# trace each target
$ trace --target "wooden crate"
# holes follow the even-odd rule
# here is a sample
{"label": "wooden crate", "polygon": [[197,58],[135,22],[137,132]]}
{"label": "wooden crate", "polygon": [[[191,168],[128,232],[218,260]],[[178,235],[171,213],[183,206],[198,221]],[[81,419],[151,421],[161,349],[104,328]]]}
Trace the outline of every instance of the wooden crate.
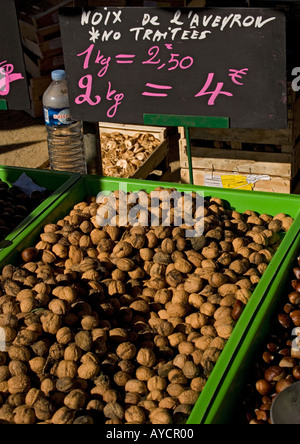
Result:
{"label": "wooden crate", "polygon": [[[300,98],[296,98],[295,94],[289,88],[288,101],[288,129],[271,130],[249,129],[212,129],[190,128],[192,162],[194,173],[194,184],[204,185],[204,178],[208,175],[219,175],[238,174],[246,176],[251,175],[269,175],[269,180],[255,182],[253,190],[265,191],[291,192],[294,180],[300,170]],[[189,169],[185,129],[180,126],[179,152],[182,181],[189,181],[188,167]]]}
{"label": "wooden crate", "polygon": [[28,23],[23,20],[19,20],[20,31],[23,38],[38,43],[42,43],[60,36],[60,27],[59,23],[49,26],[42,28],[37,28],[32,24]]}
{"label": "wooden crate", "polygon": [[49,58],[57,55],[62,54],[62,41],[60,36],[50,40],[42,42],[35,42],[28,39],[22,37],[22,43],[25,48],[27,48],[30,52],[34,54],[40,58]]}
{"label": "wooden crate", "polygon": [[[275,176],[291,180],[296,176],[300,168],[300,141],[292,148],[290,153],[274,153],[254,152],[231,150],[227,150],[193,147],[191,148],[193,169],[201,169],[208,172],[221,171],[229,173],[240,173]],[[181,168],[189,168],[186,144],[181,139],[179,148],[180,154],[180,164]]]}
{"label": "wooden crate", "polygon": [[[267,180],[258,180],[260,176],[258,176],[256,181],[252,185],[246,186],[234,186],[234,179],[232,182],[233,184],[231,188],[234,189],[249,190],[267,192],[282,193],[291,194],[294,190],[294,184],[296,184],[296,180],[291,180],[276,176],[269,176]],[[225,171],[219,171],[209,172],[205,170],[198,169],[194,169],[193,174],[194,184],[196,185],[223,188],[222,182],[222,178],[228,178],[229,175],[232,176],[231,174]],[[180,182],[190,184],[189,170],[185,168],[181,168],[180,173]],[[246,179],[248,177],[247,173],[240,172],[232,175],[235,176],[242,176]]]}
{"label": "wooden crate", "polygon": [[162,127],[121,124],[108,123],[100,122],[99,125],[100,133],[100,137],[102,133],[103,134],[120,133],[125,135],[132,136],[138,133],[144,134],[147,133],[153,134],[161,143],[136,171],[131,177],[137,179],[145,179],[159,166],[165,162],[165,168],[169,167],[168,166],[168,161],[169,143],[167,133],[167,129]]}
{"label": "wooden crate", "polygon": [[43,28],[55,24],[59,23],[59,13],[58,11],[60,7],[68,6],[72,6],[73,2],[72,0],[64,0],[54,5],[49,2],[45,1],[36,2],[35,4],[25,4],[24,9],[18,11],[19,19],[23,21],[33,25],[37,28]]}
{"label": "wooden crate", "polygon": [[[190,137],[192,141],[206,141],[225,142],[228,147],[238,150],[247,149],[247,146],[242,145],[252,144],[273,146],[280,147],[280,151],[283,153],[290,153],[294,147],[296,142],[300,135],[300,97],[296,98],[296,94],[289,87],[287,99],[288,113],[288,125],[286,129],[280,129],[276,130],[268,129],[236,129],[232,128],[226,129],[216,129],[194,128],[190,128]],[[186,139],[185,131],[183,127],[179,127],[180,139]]]}
{"label": "wooden crate", "polygon": [[26,70],[31,77],[35,79],[46,75],[50,76],[50,74],[53,70],[60,69],[64,68],[64,59],[63,54],[58,54],[54,56],[46,58],[40,58],[31,53],[27,53],[26,54],[24,50],[24,58]]}

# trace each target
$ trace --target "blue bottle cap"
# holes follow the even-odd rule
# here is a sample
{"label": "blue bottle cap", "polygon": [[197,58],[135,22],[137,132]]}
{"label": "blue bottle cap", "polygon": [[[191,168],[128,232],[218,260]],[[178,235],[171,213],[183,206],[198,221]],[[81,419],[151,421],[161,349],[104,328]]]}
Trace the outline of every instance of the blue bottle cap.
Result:
{"label": "blue bottle cap", "polygon": [[58,81],[66,79],[66,72],[63,70],[54,70],[53,72],[52,70],[51,77],[53,81]]}

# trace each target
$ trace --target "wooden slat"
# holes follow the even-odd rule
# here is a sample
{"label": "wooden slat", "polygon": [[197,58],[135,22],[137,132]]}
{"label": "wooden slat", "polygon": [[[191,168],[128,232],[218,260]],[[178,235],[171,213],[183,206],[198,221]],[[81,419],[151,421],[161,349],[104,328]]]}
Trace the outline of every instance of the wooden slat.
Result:
{"label": "wooden slat", "polygon": [[[261,191],[268,192],[283,193],[290,194],[292,191],[292,181],[290,180],[279,177],[272,176],[268,182],[263,180],[259,181],[254,184],[253,191]],[[205,176],[209,174],[206,170],[194,169],[193,171],[194,185],[204,186],[205,182]],[[182,168],[181,171],[181,182],[189,184],[189,170]],[[217,177],[221,175],[226,175],[229,173],[225,171],[215,171],[212,175],[212,177]],[[247,176],[247,172],[243,175]]]}
{"label": "wooden slat", "polygon": [[[293,146],[300,135],[300,96],[297,100],[293,98],[294,102],[290,105],[288,127],[285,129],[270,130],[258,129],[233,129],[235,128],[226,129],[190,128],[190,136],[191,140],[195,139],[202,140],[212,140],[228,142],[254,143],[276,145],[286,145]],[[186,138],[184,127],[179,127],[179,131],[180,137],[184,139]]]}
{"label": "wooden slat", "polygon": [[125,124],[113,123],[109,123],[99,122],[100,133],[105,133],[118,132],[132,136],[138,133],[150,133],[152,134],[161,141],[165,140],[167,136],[167,128],[163,127],[150,126],[144,125],[135,125]]}
{"label": "wooden slat", "polygon": [[[192,148],[192,160],[193,168],[214,171],[218,170],[230,172],[243,172],[249,174],[262,174],[273,175],[288,179],[292,179],[293,175],[293,156],[290,154],[266,153],[259,153],[236,150],[223,150],[207,148]],[[188,157],[184,145],[181,143],[179,148],[180,152],[180,165],[184,168],[188,168]]]}

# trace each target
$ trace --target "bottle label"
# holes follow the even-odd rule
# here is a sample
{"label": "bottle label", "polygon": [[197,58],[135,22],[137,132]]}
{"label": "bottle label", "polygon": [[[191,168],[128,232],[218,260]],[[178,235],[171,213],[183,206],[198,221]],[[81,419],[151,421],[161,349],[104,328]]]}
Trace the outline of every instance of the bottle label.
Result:
{"label": "bottle label", "polygon": [[48,108],[44,108],[44,113],[45,121],[46,125],[51,126],[58,126],[69,125],[73,123],[74,123],[71,116],[70,109],[66,108],[60,109]]}

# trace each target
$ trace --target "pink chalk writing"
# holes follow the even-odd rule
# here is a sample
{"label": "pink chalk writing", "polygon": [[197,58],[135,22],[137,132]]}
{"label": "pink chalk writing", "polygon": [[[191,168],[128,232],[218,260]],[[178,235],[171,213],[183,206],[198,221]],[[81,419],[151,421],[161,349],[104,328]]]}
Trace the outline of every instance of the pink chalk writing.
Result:
{"label": "pink chalk writing", "polygon": [[[94,62],[95,64],[99,64],[103,66],[103,68],[99,70],[98,75],[98,77],[103,77],[106,73],[109,67],[111,61],[111,57],[105,57],[105,56],[101,54],[101,50],[98,50]],[[85,70],[89,68],[90,64],[91,57],[94,49],[95,44],[91,44],[85,51],[79,54],[76,55],[79,57],[85,55],[84,64],[83,62],[83,67]]]}
{"label": "pink chalk writing", "polygon": [[239,70],[233,69],[229,69],[230,74],[229,75],[234,83],[238,85],[245,85],[237,80],[238,79],[242,79],[242,75],[246,75],[249,70],[248,68],[246,68]]}
{"label": "pink chalk writing", "polygon": [[[187,70],[194,65],[194,58],[188,55],[182,55],[179,50],[176,53],[174,44],[165,44],[161,46],[154,45],[149,48],[146,55],[140,56],[125,50],[119,53],[109,56],[101,50],[96,49],[94,42],[84,51],[77,54],[77,57],[82,57],[82,67],[90,73],[80,78],[78,85],[83,92],[76,97],[75,102],[78,106],[85,103],[93,107],[98,105],[105,106],[107,105],[106,114],[108,118],[113,118],[117,113],[125,97],[125,92],[114,90],[111,79],[107,79],[107,83],[101,85],[101,95],[95,93],[96,77],[103,78],[110,75],[110,69],[114,75],[115,65],[120,66],[120,76],[126,76],[126,67],[138,63],[149,67],[149,77],[154,70],[163,70],[167,72]],[[224,81],[216,81],[214,72],[209,72],[206,80],[204,84],[194,97],[198,99],[208,96],[208,105],[213,107],[220,96],[233,97],[235,91],[226,90]],[[176,92],[176,85],[171,85],[171,73],[169,84],[165,79],[166,75],[162,77],[162,82],[161,84],[155,75],[155,82],[146,82],[144,90],[141,95],[150,99],[167,99],[172,92],[173,97]],[[242,80],[247,74],[249,70],[247,67],[242,69],[229,69],[225,75],[231,77],[232,83],[238,86],[243,86]],[[103,88],[106,90],[103,94]]]}
{"label": "pink chalk writing", "polygon": [[20,73],[14,73],[14,65],[10,64],[5,60],[6,61],[1,62],[0,65],[0,96],[6,96],[9,94],[10,90],[10,83],[14,82],[15,81],[24,79],[23,75]]}
{"label": "pink chalk writing", "polygon": [[215,101],[216,99],[220,94],[225,95],[232,98],[233,94],[229,92],[227,92],[222,90],[224,85],[224,83],[222,82],[218,82],[217,85],[216,89],[212,91],[208,91],[213,81],[215,75],[214,73],[210,73],[206,82],[202,89],[195,95],[195,97],[199,97],[207,95],[211,95],[211,96],[208,102],[208,105],[211,106],[215,105]]}
{"label": "pink chalk writing", "polygon": [[[80,79],[78,84],[80,88],[85,90],[84,93],[76,97],[75,102],[78,106],[86,102],[91,106],[96,106],[102,101],[102,97],[99,95],[95,95],[93,100],[91,96],[92,96],[93,79],[92,75],[86,75]],[[114,117],[121,103],[125,96],[123,93],[117,93],[117,91],[113,89],[111,82],[108,82],[108,87],[106,95],[106,100],[109,102],[114,101],[113,105],[109,107],[107,113],[107,117],[112,118]]]}
{"label": "pink chalk writing", "polygon": [[116,90],[112,90],[111,86],[111,82],[108,82],[108,90],[106,98],[110,101],[115,100],[115,104],[111,107],[109,109],[107,113],[107,117],[112,118],[114,117],[116,113],[118,108],[122,101],[124,97],[124,94],[122,93],[116,94]]}
{"label": "pink chalk writing", "polygon": [[75,103],[79,105],[85,102],[92,106],[98,105],[101,101],[101,97],[98,95],[95,96],[94,102],[91,98],[92,85],[93,79],[92,75],[86,75],[79,80],[79,86],[81,89],[85,89],[85,93],[81,95],[80,95],[75,99]]}
{"label": "pink chalk writing", "polygon": [[[150,83],[147,83],[146,86],[157,90],[169,90],[173,88],[171,86],[154,84]],[[143,92],[142,95],[152,97],[167,97],[168,95],[169,94],[163,93],[145,92]]]}
{"label": "pink chalk writing", "polygon": [[[179,68],[183,70],[190,68],[194,64],[194,60],[192,57],[188,56],[181,58],[180,54],[175,53],[171,53],[171,55],[167,62],[161,64],[161,58],[159,58],[160,49],[159,46],[153,46],[149,49],[148,54],[150,58],[142,62],[142,64],[159,65],[157,68],[159,70],[163,68],[168,64],[168,72]],[[173,46],[166,43],[165,47],[170,50],[172,50]]]}
{"label": "pink chalk writing", "polygon": [[116,63],[121,64],[132,64],[135,57],[135,55],[129,54],[120,54],[116,56]]}

